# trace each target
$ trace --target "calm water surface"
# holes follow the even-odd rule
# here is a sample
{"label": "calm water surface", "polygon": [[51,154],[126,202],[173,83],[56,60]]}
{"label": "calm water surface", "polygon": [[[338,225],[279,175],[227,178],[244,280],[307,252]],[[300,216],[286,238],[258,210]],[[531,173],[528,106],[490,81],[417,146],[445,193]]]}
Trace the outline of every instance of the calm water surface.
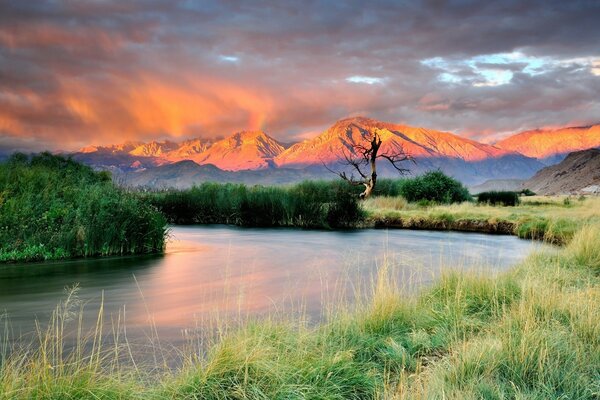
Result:
{"label": "calm water surface", "polygon": [[55,263],[0,266],[0,312],[8,314],[14,338],[34,330],[36,320],[45,323],[58,303],[65,298],[65,288],[79,285],[78,298],[84,308],[84,324],[93,326],[100,304],[104,303],[105,321],[124,316],[130,335],[146,335],[152,323],[162,338],[174,342],[182,339],[184,330],[202,325],[210,317],[228,318],[277,312],[285,314],[301,309],[317,319],[322,309],[346,289],[346,296],[372,279],[386,259],[392,273],[410,291],[431,283],[443,271],[459,269],[475,269],[493,273],[504,270],[521,260],[540,244],[513,237],[466,233],[400,230],[362,230],[342,232],[308,231],[289,229],[254,229],[217,226],[173,227],[166,254],[162,256],[83,260]]}

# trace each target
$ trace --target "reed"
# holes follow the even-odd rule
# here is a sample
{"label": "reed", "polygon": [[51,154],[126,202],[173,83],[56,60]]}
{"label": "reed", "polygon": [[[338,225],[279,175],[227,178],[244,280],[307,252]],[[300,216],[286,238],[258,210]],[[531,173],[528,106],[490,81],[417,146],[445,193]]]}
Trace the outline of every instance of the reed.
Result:
{"label": "reed", "polygon": [[72,160],[46,153],[29,157],[18,154],[12,156],[7,162],[0,164],[0,261],[34,261],[65,258],[150,253],[163,251],[166,232],[166,220],[154,207],[135,194],[127,192],[112,184],[109,173],[95,171]]}

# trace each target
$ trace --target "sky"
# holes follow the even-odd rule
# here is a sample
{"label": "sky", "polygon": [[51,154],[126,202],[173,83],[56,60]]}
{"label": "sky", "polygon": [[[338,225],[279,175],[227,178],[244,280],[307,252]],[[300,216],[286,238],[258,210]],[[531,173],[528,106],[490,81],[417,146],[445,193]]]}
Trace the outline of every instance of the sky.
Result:
{"label": "sky", "polygon": [[314,136],[341,118],[358,115],[394,122],[454,132],[489,144],[513,132],[535,128],[600,123],[600,1],[330,1],[249,1],[134,0],[54,1],[0,0],[0,149],[72,150],[86,145],[198,137],[215,139],[240,130],[261,129],[282,142],[291,142]]}

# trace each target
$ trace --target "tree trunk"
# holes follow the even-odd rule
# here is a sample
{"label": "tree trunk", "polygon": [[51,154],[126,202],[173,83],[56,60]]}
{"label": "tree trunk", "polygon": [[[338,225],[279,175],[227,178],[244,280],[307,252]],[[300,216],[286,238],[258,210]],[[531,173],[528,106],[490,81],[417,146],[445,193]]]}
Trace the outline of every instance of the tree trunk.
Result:
{"label": "tree trunk", "polygon": [[365,190],[358,196],[363,199],[370,197],[375,186],[377,181],[377,177],[376,162],[378,150],[381,144],[381,142],[377,140],[379,137],[375,136],[371,144],[372,151],[369,162],[370,162],[371,175],[369,180],[364,184]]}

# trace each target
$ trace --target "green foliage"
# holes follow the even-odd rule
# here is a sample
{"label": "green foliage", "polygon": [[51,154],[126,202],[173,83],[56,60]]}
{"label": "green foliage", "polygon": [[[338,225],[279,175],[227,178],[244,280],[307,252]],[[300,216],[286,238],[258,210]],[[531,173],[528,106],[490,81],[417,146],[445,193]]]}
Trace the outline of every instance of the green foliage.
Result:
{"label": "green foliage", "polygon": [[519,192],[521,195],[529,197],[530,196],[535,196],[536,194],[536,193],[527,188],[525,189],[524,189]]}
{"label": "green foliage", "polygon": [[204,183],[184,191],[172,190],[143,194],[149,201],[165,214],[169,221],[180,224],[195,224],[218,223],[263,227],[272,226],[293,226],[309,228],[328,228],[351,227],[363,219],[363,213],[356,199],[358,190],[344,182],[307,181],[290,187],[262,186],[249,187],[241,184]]}
{"label": "green foliage", "polygon": [[332,202],[330,203],[327,214],[327,222],[329,226],[337,228],[342,227],[350,227],[355,222],[363,219],[364,214],[358,203],[357,197],[352,194],[350,188],[342,186],[339,186]]}
{"label": "green foliage", "polygon": [[508,191],[490,191],[488,192],[483,192],[478,195],[478,203],[484,203],[492,205],[515,206],[520,204],[520,200],[518,192]]}
{"label": "green foliage", "polygon": [[16,153],[6,163],[0,164],[0,261],[32,261],[73,257],[124,254],[135,254],[162,251],[165,237],[166,221],[152,206],[135,195],[116,188],[112,183],[109,174],[95,171],[70,159],[45,153],[30,157]]}
{"label": "green foliage", "polygon": [[399,194],[411,202],[416,202],[424,200],[447,204],[468,201],[472,199],[467,189],[458,181],[446,175],[440,171],[431,171],[420,176],[410,179],[400,181],[399,186]]}

